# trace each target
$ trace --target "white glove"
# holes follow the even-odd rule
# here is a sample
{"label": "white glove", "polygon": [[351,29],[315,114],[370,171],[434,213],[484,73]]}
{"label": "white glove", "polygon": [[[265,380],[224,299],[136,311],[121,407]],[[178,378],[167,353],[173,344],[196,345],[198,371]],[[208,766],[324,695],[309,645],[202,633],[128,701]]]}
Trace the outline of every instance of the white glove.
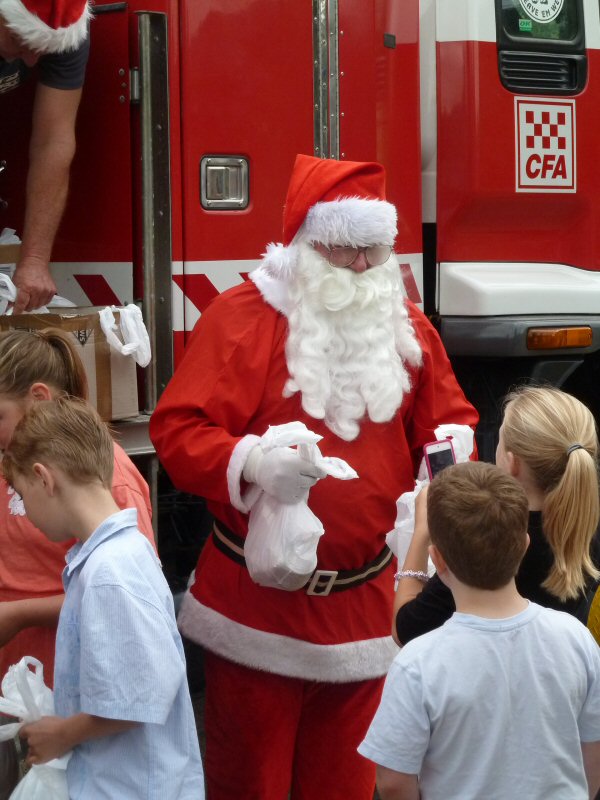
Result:
{"label": "white glove", "polygon": [[261,487],[265,492],[284,504],[294,504],[306,499],[309,490],[316,482],[327,474],[323,469],[302,458],[296,450],[289,447],[277,447],[264,453],[260,445],[256,445],[250,452],[243,470],[243,477],[249,483],[254,483]]}

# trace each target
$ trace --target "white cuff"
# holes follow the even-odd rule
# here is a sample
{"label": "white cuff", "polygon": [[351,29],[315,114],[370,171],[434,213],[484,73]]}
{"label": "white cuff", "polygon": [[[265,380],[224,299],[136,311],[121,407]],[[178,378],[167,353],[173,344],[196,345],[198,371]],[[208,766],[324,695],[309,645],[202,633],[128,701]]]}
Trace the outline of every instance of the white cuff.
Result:
{"label": "white cuff", "polygon": [[240,484],[244,467],[247,459],[251,451],[256,445],[260,443],[260,437],[252,434],[248,434],[238,441],[232,453],[227,469],[227,481],[231,504],[235,508],[243,513],[248,513],[261,490],[257,485],[251,485],[246,493],[244,498],[242,498]]}

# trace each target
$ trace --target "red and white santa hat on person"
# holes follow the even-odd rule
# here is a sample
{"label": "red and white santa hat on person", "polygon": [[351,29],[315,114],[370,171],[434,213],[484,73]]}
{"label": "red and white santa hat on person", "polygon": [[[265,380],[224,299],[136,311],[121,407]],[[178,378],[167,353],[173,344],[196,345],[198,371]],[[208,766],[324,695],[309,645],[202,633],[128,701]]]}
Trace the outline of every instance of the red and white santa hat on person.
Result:
{"label": "red and white santa hat on person", "polygon": [[292,172],[284,209],[283,230],[283,242],[286,246],[295,241],[319,242],[326,245],[339,245],[366,246],[376,244],[393,244],[397,233],[396,220],[396,208],[385,200],[385,170],[380,164],[373,162],[356,162],[317,158],[304,155],[298,155]]}
{"label": "red and white santa hat on person", "polygon": [[88,0],[0,0],[0,15],[14,35],[31,50],[38,53],[57,53],[76,49],[86,37],[90,12]]}
{"label": "red and white santa hat on person", "polygon": [[289,184],[283,215],[283,244],[269,245],[263,261],[264,268],[272,274],[281,274],[294,267],[297,256],[296,244],[317,242],[327,245],[348,245],[360,247],[378,244],[393,244],[397,234],[397,215],[395,207],[385,200],[385,169],[377,162],[356,162],[317,158],[305,155],[297,155]]}

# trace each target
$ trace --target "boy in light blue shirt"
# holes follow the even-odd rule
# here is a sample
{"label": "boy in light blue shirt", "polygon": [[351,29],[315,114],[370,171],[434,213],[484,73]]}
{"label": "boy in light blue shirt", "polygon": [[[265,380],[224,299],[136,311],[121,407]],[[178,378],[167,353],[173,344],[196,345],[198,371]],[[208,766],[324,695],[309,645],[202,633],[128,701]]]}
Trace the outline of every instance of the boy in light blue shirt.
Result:
{"label": "boy in light blue shirt", "polygon": [[70,800],[197,800],[204,797],[204,781],[194,717],[186,679],[185,658],[176,625],[171,594],[154,551],[138,529],[135,509],[119,510],[112,497],[113,442],[107,428],[91,406],[80,400],[37,401],[19,424],[1,465],[6,477],[22,497],[29,518],[52,541],[79,540],[68,553],[64,572],[65,598],[58,625],[54,685],[56,715],[22,727],[22,734],[28,743],[28,762],[39,765],[73,750],[66,773]]}
{"label": "boy in light blue shirt", "polygon": [[600,650],[589,631],[572,616],[531,603],[517,593],[514,577],[528,544],[528,503],[522,488],[513,478],[490,464],[468,462],[447,468],[432,481],[427,493],[427,516],[431,544],[429,551],[439,576],[453,592],[457,611],[443,626],[411,641],[400,651],[389,671],[380,706],[359,752],[377,764],[377,786],[383,800],[590,800],[600,788]]}

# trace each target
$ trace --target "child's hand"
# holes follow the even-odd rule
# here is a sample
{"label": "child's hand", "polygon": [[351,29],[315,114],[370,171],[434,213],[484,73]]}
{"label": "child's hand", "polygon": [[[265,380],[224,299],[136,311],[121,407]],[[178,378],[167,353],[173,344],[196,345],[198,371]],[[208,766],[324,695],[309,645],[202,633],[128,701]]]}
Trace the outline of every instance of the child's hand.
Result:
{"label": "child's hand", "polygon": [[72,749],[72,743],[68,741],[66,719],[56,716],[46,716],[36,722],[27,724],[21,728],[19,735],[27,741],[28,747],[27,763],[32,765],[41,764],[63,755]]}

